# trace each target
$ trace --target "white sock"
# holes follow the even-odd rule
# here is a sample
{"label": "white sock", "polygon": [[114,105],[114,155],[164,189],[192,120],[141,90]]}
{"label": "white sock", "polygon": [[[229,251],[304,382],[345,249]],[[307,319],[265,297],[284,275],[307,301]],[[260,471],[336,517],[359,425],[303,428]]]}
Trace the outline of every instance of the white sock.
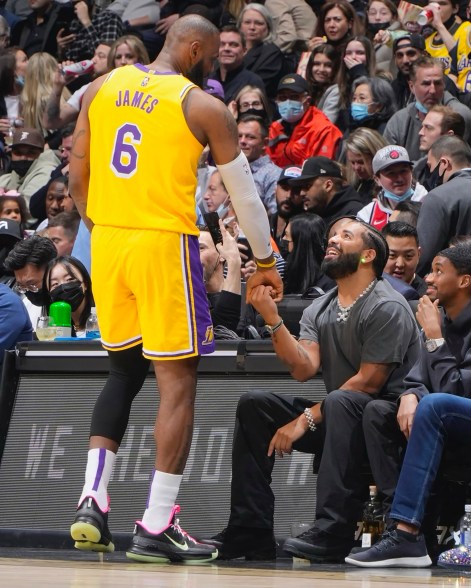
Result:
{"label": "white sock", "polygon": [[89,449],[85,477],[85,482],[79,504],[79,506],[86,497],[94,497],[99,507],[103,512],[107,512],[109,508],[108,503],[108,497],[107,488],[113,469],[116,457],[116,454],[103,448]]}
{"label": "white sock", "polygon": [[146,509],[142,518],[142,522],[146,529],[153,533],[157,533],[168,526],[170,522],[170,518],[175,504],[182,478],[182,475],[177,475],[161,472],[154,470],[150,486]]}

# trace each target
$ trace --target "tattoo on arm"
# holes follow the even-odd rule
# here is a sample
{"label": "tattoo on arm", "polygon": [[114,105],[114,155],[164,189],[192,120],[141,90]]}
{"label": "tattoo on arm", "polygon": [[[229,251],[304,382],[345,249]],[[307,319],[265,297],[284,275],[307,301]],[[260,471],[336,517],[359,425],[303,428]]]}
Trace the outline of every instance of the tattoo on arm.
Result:
{"label": "tattoo on arm", "polygon": [[308,354],[298,342],[297,348],[298,356],[302,359],[306,361],[310,362],[310,359]]}
{"label": "tattoo on arm", "polygon": [[224,112],[225,125],[227,130],[231,133],[232,137],[236,143],[237,145],[239,140],[238,134],[238,130],[234,117],[228,109]]}
{"label": "tattoo on arm", "polygon": [[47,109],[46,107],[47,116],[50,122],[55,120],[56,119],[60,116],[60,99],[56,100],[54,93],[49,99],[47,103]]}

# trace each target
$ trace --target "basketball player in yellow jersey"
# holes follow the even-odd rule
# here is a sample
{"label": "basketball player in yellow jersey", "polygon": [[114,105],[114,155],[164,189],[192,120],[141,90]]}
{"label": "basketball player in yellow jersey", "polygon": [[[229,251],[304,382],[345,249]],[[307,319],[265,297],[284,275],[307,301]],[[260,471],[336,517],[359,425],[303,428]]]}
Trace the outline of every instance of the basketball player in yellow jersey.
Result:
{"label": "basketball player in yellow jersey", "polygon": [[466,92],[471,92],[471,22],[462,22],[456,15],[460,6],[460,0],[436,0],[427,6],[433,13],[433,19],[431,23],[436,32],[429,36],[426,40],[426,51],[431,57],[440,59],[444,65],[444,73],[452,78],[460,90]]}
{"label": "basketball player in yellow jersey", "polygon": [[92,278],[103,346],[109,351],[110,375],[93,411],[85,483],[71,530],[77,548],[111,552],[114,548],[108,525],[109,502],[107,488],[116,455],[126,429],[131,404],[145,379],[150,359],[154,365],[160,398],[155,433],[157,456],[144,516],[137,522],[128,557],[138,561],[210,561],[218,555],[215,547],[199,543],[179,527],[175,503],[192,438],[198,357],[213,350],[214,341],[200,263],[195,211],[196,165],[204,146],[209,145],[241,225],[257,260],[258,270],[248,283],[248,291],[260,283],[269,287],[276,302],[282,298],[282,282],[276,270],[266,212],[256,190],[245,155],[240,152],[236,122],[223,103],[197,87],[210,72],[219,47],[219,31],[201,16],[190,15],[178,19],[169,31],[163,50],[150,66],[135,65],[120,68],[92,83],[85,95],[75,131],[70,166],[70,192],[91,234]]}

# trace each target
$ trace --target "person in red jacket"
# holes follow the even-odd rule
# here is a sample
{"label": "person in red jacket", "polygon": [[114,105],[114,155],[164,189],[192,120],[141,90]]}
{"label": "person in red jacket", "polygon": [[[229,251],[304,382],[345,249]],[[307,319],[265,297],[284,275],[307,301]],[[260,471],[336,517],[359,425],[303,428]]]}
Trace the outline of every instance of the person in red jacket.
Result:
{"label": "person in red jacket", "polygon": [[288,165],[301,165],[305,159],[315,156],[335,157],[342,133],[318,108],[310,105],[310,97],[306,80],[297,74],[288,74],[282,78],[278,86],[276,100],[281,119],[277,120],[271,124],[269,134],[269,142],[267,153],[275,164],[282,168]]}

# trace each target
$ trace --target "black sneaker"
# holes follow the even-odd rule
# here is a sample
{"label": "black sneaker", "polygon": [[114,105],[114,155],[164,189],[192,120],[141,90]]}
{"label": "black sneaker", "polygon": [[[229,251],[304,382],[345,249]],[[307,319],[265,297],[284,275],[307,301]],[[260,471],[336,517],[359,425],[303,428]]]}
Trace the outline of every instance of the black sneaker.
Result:
{"label": "black sneaker", "polygon": [[283,550],[293,556],[309,560],[318,563],[336,562],[343,561],[345,557],[350,551],[355,540],[336,536],[314,527],[296,537],[287,539],[283,546]]}
{"label": "black sneaker", "polygon": [[108,512],[104,513],[98,506],[94,498],[88,496],[82,502],[77,509],[76,516],[74,522],[70,528],[71,537],[75,540],[75,548],[82,550],[100,552],[113,552],[115,547],[112,541],[112,537],[108,527]]}
{"label": "black sneaker", "polygon": [[361,567],[409,567],[420,568],[430,566],[432,562],[427,552],[424,536],[422,534],[414,535],[397,529],[383,535],[382,540],[366,551],[360,553],[352,554],[345,558],[345,562]]}
{"label": "black sneaker", "polygon": [[128,558],[137,561],[147,563],[165,563],[169,561],[174,562],[199,563],[209,562],[217,558],[218,550],[214,546],[200,543],[182,530],[176,517],[180,509],[177,505],[173,508],[170,525],[160,533],[156,534],[147,531],[140,521],[136,521],[132,544],[126,553]]}
{"label": "black sneaker", "polygon": [[219,552],[219,559],[229,560],[244,557],[249,561],[263,561],[276,559],[276,552],[277,544],[272,530],[257,528],[230,525],[220,533],[209,539],[201,540],[204,543],[217,547]]}

